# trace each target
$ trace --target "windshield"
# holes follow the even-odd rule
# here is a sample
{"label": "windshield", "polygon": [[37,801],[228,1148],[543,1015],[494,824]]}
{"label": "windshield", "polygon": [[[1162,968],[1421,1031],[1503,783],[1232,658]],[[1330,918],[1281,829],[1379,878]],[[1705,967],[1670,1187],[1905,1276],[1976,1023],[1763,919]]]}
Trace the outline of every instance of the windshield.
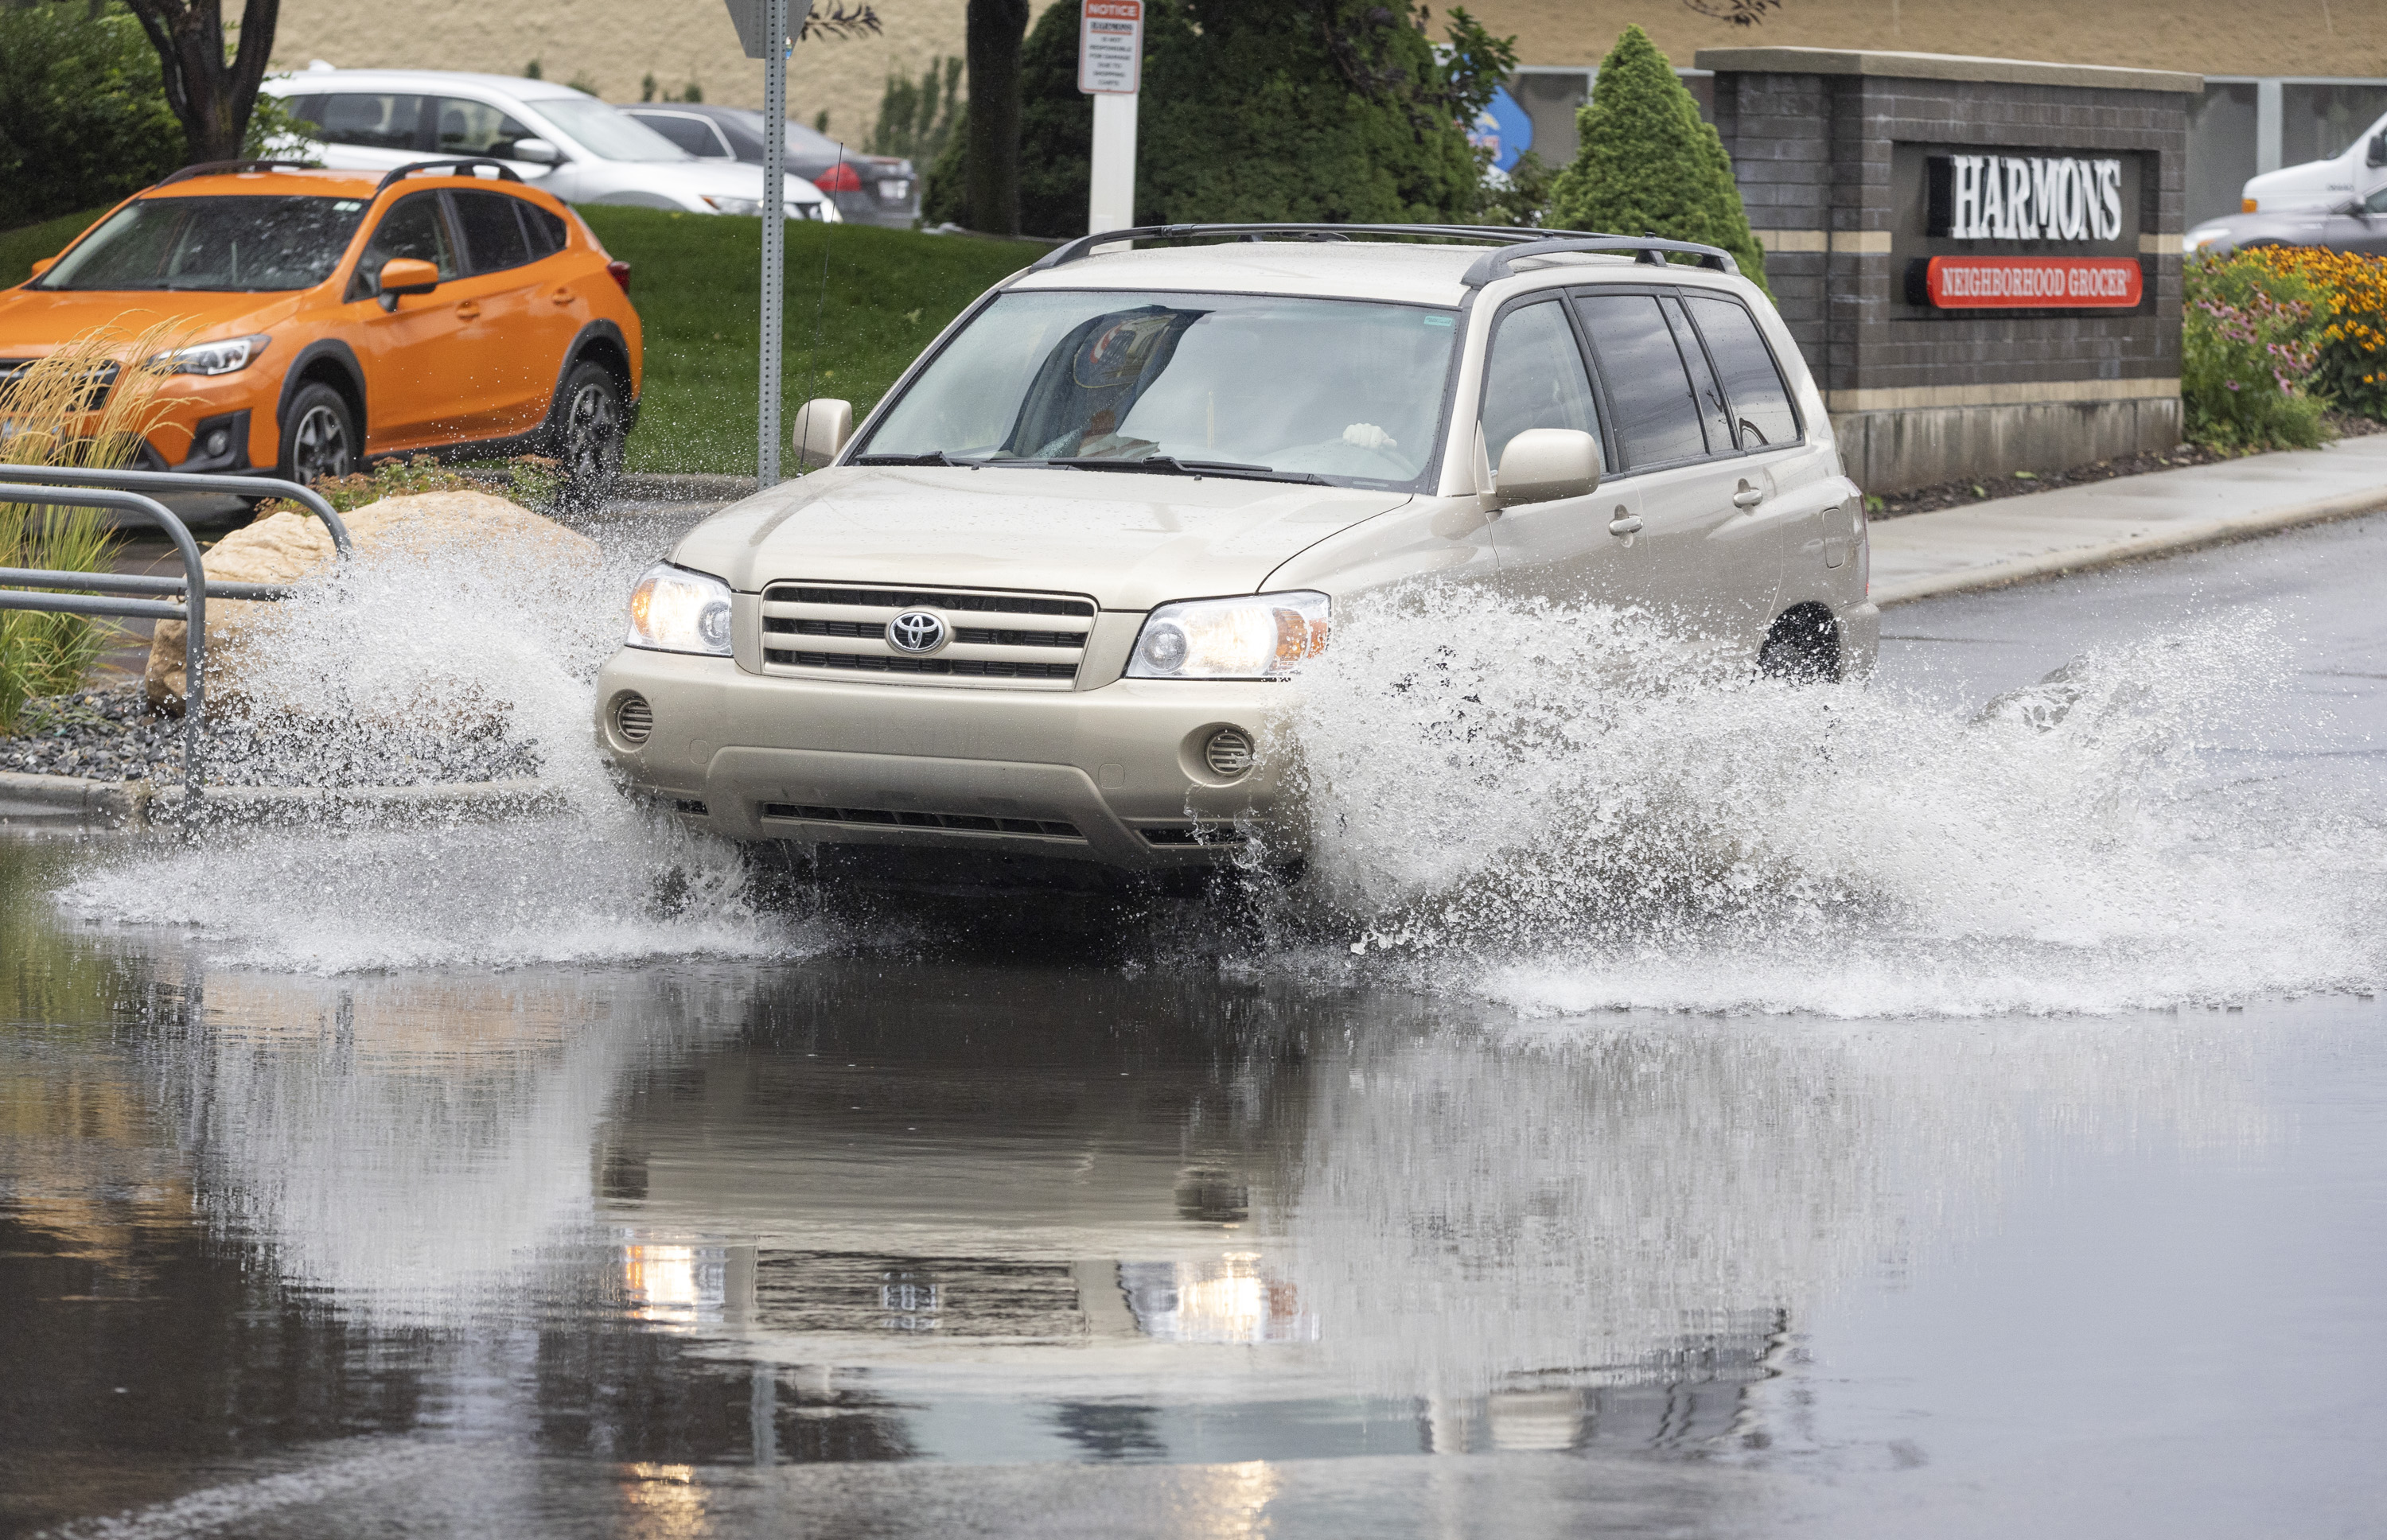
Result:
{"label": "windshield", "polygon": [[1004,294],[956,335],[895,403],[859,456],[1139,461],[1150,458],[1370,482],[1409,483],[1430,464],[1456,324],[1453,310],[1353,301],[1253,296],[1046,291]]}
{"label": "windshield", "polygon": [[142,198],[125,206],[71,249],[32,286],[53,290],[119,291],[284,291],[309,288],[330,276],[368,204],[361,198],[248,196]]}
{"label": "windshield", "polygon": [[638,162],[687,160],[692,158],[653,130],[608,105],[593,100],[564,97],[537,100],[528,104],[598,159]]}

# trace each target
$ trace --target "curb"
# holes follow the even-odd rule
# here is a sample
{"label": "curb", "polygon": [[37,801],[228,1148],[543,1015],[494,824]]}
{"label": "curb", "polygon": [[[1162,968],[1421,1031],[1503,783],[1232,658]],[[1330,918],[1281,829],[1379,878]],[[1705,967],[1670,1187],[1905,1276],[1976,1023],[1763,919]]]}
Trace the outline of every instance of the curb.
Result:
{"label": "curb", "polygon": [[311,824],[356,821],[385,822],[395,815],[410,820],[475,821],[556,811],[564,806],[561,790],[532,776],[495,782],[341,788],[213,787],[201,792],[195,819],[185,819],[186,791],[179,785],[160,787],[147,781],[111,782],[69,776],[0,773],[0,826],[96,826],[109,828],[159,827]]}
{"label": "curb", "polygon": [[11,772],[0,774],[0,827],[20,824],[94,824],[112,827],[138,821],[149,789],[147,782],[113,782],[80,777]]}
{"label": "curb", "polygon": [[756,493],[760,484],[755,476],[721,473],[625,473],[617,480],[612,496],[616,499],[634,500],[644,499],[678,501],[737,500]]}
{"label": "curb", "polygon": [[2191,524],[2114,541],[1995,562],[1878,590],[1871,598],[1881,610],[1934,597],[1986,589],[2170,554],[2299,526],[2350,518],[2387,509],[2387,486],[2311,501],[2271,508],[2248,514]]}

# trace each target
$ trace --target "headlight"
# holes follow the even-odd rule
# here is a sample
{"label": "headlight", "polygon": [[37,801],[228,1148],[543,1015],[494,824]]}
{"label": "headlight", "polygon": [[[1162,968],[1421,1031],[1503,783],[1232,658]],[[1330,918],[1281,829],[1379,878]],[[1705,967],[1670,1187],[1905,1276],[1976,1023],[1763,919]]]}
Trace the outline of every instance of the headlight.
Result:
{"label": "headlight", "polygon": [[1262,679],[1285,677],[1303,660],[1322,650],[1328,636],[1330,601],[1327,595],[1308,590],[1247,597],[1184,601],[1156,606],[1143,624],[1126,671],[1129,677],[1153,678]]}
{"label": "headlight", "polygon": [[221,375],[245,369],[266,348],[271,339],[268,335],[256,335],[199,344],[155,355],[145,361],[148,368],[170,374]]}
{"label": "headlight", "polygon": [[624,645],[649,650],[724,656],[731,655],[731,588],[719,579],[662,562],[645,572],[631,595],[629,624]]}
{"label": "headlight", "polygon": [[751,216],[759,214],[761,204],[759,199],[701,194],[702,200],[715,211],[724,214]]}

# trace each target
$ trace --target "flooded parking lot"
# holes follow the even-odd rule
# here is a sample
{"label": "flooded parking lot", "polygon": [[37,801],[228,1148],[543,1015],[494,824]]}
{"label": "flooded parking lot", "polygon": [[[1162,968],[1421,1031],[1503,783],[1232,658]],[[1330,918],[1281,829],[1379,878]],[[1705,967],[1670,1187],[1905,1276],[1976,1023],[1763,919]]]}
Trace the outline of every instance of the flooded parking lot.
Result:
{"label": "flooded parking lot", "polygon": [[[1350,799],[1307,893],[1139,903],[919,902],[832,889],[765,894],[701,839],[597,806],[524,825],[246,832],[193,850],[158,837],[0,840],[0,1530],[111,1534],[2361,1534],[2387,1498],[2369,1433],[2387,1407],[2387,1102],[2379,776],[2385,521],[2367,520],[2087,579],[1900,609],[1869,689],[1596,701],[1608,738],[1475,738],[1361,723],[1366,647],[1309,722]],[[1420,855],[1373,833],[1422,808],[1426,781],[1507,764]],[[1556,694],[1513,688],[1509,719],[1547,721]],[[1630,776],[1638,788],[1597,818],[1572,814]]]}

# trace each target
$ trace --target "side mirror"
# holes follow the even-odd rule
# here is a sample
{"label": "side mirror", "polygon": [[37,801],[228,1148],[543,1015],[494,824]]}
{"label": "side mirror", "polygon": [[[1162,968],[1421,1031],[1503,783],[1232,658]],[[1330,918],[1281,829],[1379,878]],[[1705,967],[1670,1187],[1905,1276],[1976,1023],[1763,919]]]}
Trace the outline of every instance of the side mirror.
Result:
{"label": "side mirror", "polygon": [[30,278],[39,278],[57,264],[58,258],[54,256],[34,260],[31,265]]}
{"label": "side mirror", "polygon": [[2366,158],[2366,165],[2372,168],[2387,166],[2387,132],[2373,135],[2368,141]]}
{"label": "side mirror", "polygon": [[817,398],[805,402],[795,414],[790,438],[800,468],[827,464],[840,452],[852,435],[853,424],[852,402],[834,398]]}
{"label": "side mirror", "polygon": [[385,310],[394,310],[398,296],[433,293],[441,281],[437,268],[431,262],[414,259],[394,258],[385,262],[377,276],[380,301]]}
{"label": "side mirror", "polygon": [[523,162],[552,166],[562,162],[563,157],[559,147],[550,141],[536,137],[525,137],[513,142],[507,158]]}
{"label": "side mirror", "polygon": [[1584,496],[1597,488],[1601,476],[1601,451],[1598,439],[1588,432],[1562,429],[1529,429],[1515,435],[1504,449],[1495,481],[1497,499],[1502,508]]}

